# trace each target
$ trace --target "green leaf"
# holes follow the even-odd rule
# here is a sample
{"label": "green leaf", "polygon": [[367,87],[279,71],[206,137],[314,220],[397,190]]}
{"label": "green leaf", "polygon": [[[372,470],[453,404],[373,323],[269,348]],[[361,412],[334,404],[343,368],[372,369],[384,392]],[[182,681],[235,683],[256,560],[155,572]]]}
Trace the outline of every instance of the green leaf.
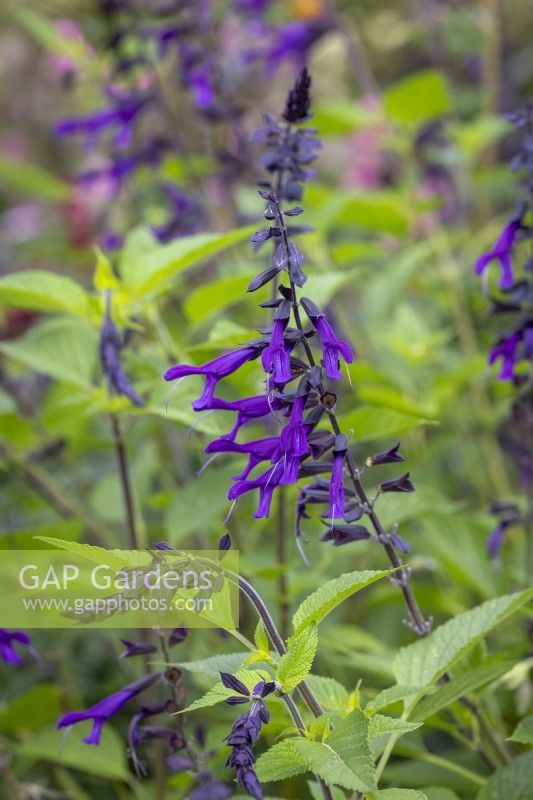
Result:
{"label": "green leaf", "polygon": [[165,514],[165,526],[169,543],[176,545],[193,531],[205,531],[210,528],[214,519],[219,526],[229,507],[227,496],[228,489],[231,484],[231,476],[235,474],[235,465],[228,465],[220,469],[210,468],[199,477],[193,479],[177,492],[174,499]]}
{"label": "green leaf", "polygon": [[58,687],[43,683],[30,689],[24,694],[16,698],[0,711],[0,731],[11,731],[26,730],[37,731],[57,719],[60,713],[60,693]]}
{"label": "green leaf", "polygon": [[332,678],[319,676],[311,674],[307,676],[306,681],[310,687],[321,706],[327,711],[337,711],[339,712],[346,711],[349,701],[348,691],[339,682]]}
{"label": "green leaf", "polygon": [[452,104],[449,86],[443,74],[435,70],[425,70],[408,76],[389,87],[383,94],[383,102],[386,113],[395,122],[406,125],[417,125],[423,122],[447,113],[451,110]]}
{"label": "green leaf", "polygon": [[533,744],[533,714],[522,719],[517,726],[509,740],[524,744]]}
{"label": "green leaf", "polygon": [[114,273],[110,260],[102,250],[98,247],[95,248],[96,260],[93,282],[94,286],[97,291],[103,291],[117,288],[119,285],[118,279]]}
{"label": "green leaf", "polygon": [[176,666],[189,672],[202,674],[212,676],[218,678],[221,672],[237,673],[247,655],[246,653],[228,653],[214,656],[199,660],[184,662],[176,662]]}
{"label": "green leaf", "polygon": [[[187,708],[183,709],[180,713],[184,713],[190,711],[200,708],[210,707],[222,702],[226,699],[234,694],[234,691],[225,687],[220,680],[204,695],[191,703]],[[255,684],[264,679],[264,670],[262,673],[252,670],[240,669],[234,675],[241,681],[251,690]]]}
{"label": "green leaf", "polygon": [[[533,589],[523,592],[504,596],[488,601],[477,607],[460,614],[437,628],[428,636],[400,650],[394,659],[394,672],[398,684],[429,686],[434,683],[476,644],[494,628],[530,600],[533,595]],[[410,702],[406,701],[406,707],[412,707],[418,698],[415,696]]]}
{"label": "green leaf", "polygon": [[270,652],[270,642],[264,626],[261,620],[259,620],[256,627],[254,634],[254,642],[258,650],[262,652]]}
{"label": "green leaf", "polygon": [[494,773],[478,795],[477,800],[531,800],[531,788],[533,784],[533,751],[521,755],[514,759],[507,765]]}
{"label": "green leaf", "polygon": [[434,425],[436,421],[422,417],[418,414],[407,414],[380,406],[362,405],[346,414],[339,415],[339,424],[343,430],[353,430],[355,438],[360,441],[369,441],[388,437],[404,435],[421,425]]}
{"label": "green leaf", "polygon": [[372,231],[384,232],[399,236],[404,236],[408,233],[410,225],[410,218],[407,204],[404,196],[383,191],[367,191],[338,198],[339,209],[335,216],[335,222],[341,225],[366,229]]}
{"label": "green leaf", "polygon": [[37,539],[51,546],[71,553],[76,556],[97,564],[107,564],[111,569],[119,570],[125,567],[136,566],[150,563],[151,557],[147,550],[145,555],[143,552],[126,550],[112,549],[109,550],[105,548],[92,545],[43,536],[36,536]]}
{"label": "green leaf", "polygon": [[289,693],[309,674],[315,656],[318,644],[318,632],[316,624],[311,624],[301,630],[301,632],[289,640],[288,651],[281,657],[276,676],[284,692]]}
{"label": "green leaf", "polygon": [[63,383],[85,389],[91,389],[90,379],[95,366],[97,355],[97,334],[88,324],[81,321],[64,318],[53,318],[33,327],[23,336],[13,341],[0,343],[0,352],[6,356],[15,360],[38,372],[49,376]]}
{"label": "green leaf", "polygon": [[424,788],[424,792],[427,796],[427,800],[460,800],[457,794],[452,790],[445,787],[429,786]]}
{"label": "green leaf", "polygon": [[413,695],[424,691],[424,687],[420,686],[410,686],[396,685],[383,690],[373,699],[366,704],[365,710],[374,712],[385,708],[395,703],[403,700]]}
{"label": "green leaf", "polygon": [[[318,783],[311,781],[307,782],[313,800],[323,800],[324,797],[322,789]],[[329,786],[332,800],[346,800],[346,795],[344,791],[337,787],[330,787]]]}
{"label": "green leaf", "polygon": [[419,703],[410,717],[413,721],[422,721],[437,713],[462,697],[500,678],[514,666],[513,662],[496,661],[482,664],[469,670],[457,678],[453,679],[437,689],[438,690]]}
{"label": "green leaf", "polygon": [[128,236],[119,261],[119,270],[126,288],[134,297],[139,298],[149,293],[162,291],[177,274],[204,261],[208,258],[235,244],[243,241],[256,229],[252,226],[222,233],[200,233],[162,245],[158,244],[146,228],[137,228]]}
{"label": "green leaf", "polygon": [[0,180],[4,188],[24,196],[52,202],[65,202],[71,194],[71,189],[68,184],[62,181],[54,175],[36,164],[25,161],[17,161],[0,156]]}
{"label": "green leaf", "polygon": [[313,127],[319,128],[320,136],[340,136],[345,135],[380,122],[381,116],[380,112],[374,109],[366,107],[361,103],[356,103],[351,100],[349,102],[320,104],[313,110]]}
{"label": "green leaf", "polygon": [[376,714],[369,719],[368,736],[370,740],[393,733],[397,733],[401,734],[408,733],[417,729],[424,723],[420,722],[411,722],[379,714]]}
{"label": "green leaf", "polygon": [[460,800],[459,796],[453,791],[445,787],[433,786],[424,786],[424,792],[427,796],[427,800]]}
{"label": "green leaf", "polygon": [[[366,791],[375,789],[375,768],[368,741],[369,737],[369,721],[361,709],[357,708],[342,720],[333,730],[327,741],[328,746],[334,749],[342,758],[355,777],[357,782],[360,782],[362,790]],[[349,789],[358,787],[345,787]]]}
{"label": "green leaf", "polygon": [[59,274],[38,270],[29,270],[24,272],[10,274],[0,278],[0,305],[17,307],[39,311],[50,312],[62,311],[77,316],[87,316],[88,311],[89,299],[87,294],[82,287],[70,278]]}
{"label": "green leaf", "polygon": [[254,274],[251,272],[244,275],[228,276],[222,277],[206,284],[201,285],[189,294],[184,303],[185,314],[192,323],[197,324],[204,322],[214,315],[218,315],[236,303],[241,302],[246,298],[246,291],[249,283]]}
{"label": "green leaf", "polygon": [[417,790],[398,788],[389,788],[377,792],[375,796],[376,800],[428,800],[427,795],[423,792]]}
{"label": "green leaf", "polygon": [[260,756],[255,765],[257,777],[261,783],[282,780],[306,772],[308,768],[304,757],[297,752],[293,745],[295,740],[291,738],[276,743]]}
{"label": "green leaf", "polygon": [[328,784],[337,785],[350,790],[366,792],[375,790],[375,769],[368,742],[368,720],[360,709],[355,709],[334,728],[326,742],[315,742],[302,739],[294,740],[293,745],[297,752],[305,759],[311,770]]}
{"label": "green leaf", "polygon": [[42,760],[78,770],[111,780],[121,780],[130,783],[131,777],[127,767],[124,744],[122,740],[109,724],[104,726],[101,743],[98,747],[90,746],[82,742],[82,736],[88,733],[90,723],[82,723],[65,739],[62,731],[55,730],[55,725],[45,729],[15,748],[19,756],[36,760]]}
{"label": "green leaf", "polygon": [[391,570],[385,571],[367,571],[346,573],[324,584],[305,599],[296,611],[292,619],[293,625],[296,633],[313,622],[318,624],[335,608],[344,600],[365,587],[390,574]]}

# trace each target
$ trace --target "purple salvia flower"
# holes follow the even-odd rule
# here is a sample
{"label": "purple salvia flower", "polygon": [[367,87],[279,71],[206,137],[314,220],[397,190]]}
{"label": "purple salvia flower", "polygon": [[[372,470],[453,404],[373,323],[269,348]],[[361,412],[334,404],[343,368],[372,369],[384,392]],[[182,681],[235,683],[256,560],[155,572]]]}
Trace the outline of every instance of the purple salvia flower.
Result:
{"label": "purple salvia flower", "polygon": [[307,437],[310,426],[304,424],[304,410],[307,398],[305,394],[296,397],[293,403],[290,420],[281,431],[280,438],[280,445],[284,455],[284,470],[280,483],[294,483],[298,476],[298,470],[301,458],[309,453],[309,448]]}
{"label": "purple salvia flower", "polygon": [[[500,380],[505,381],[515,379],[515,368],[519,360],[518,348],[525,337],[526,328],[520,328],[514,331],[510,335],[501,338],[493,348],[489,351],[488,362],[491,365],[501,359],[501,368],[498,376]],[[533,331],[533,324],[530,326]]]}
{"label": "purple salvia flower", "polygon": [[212,442],[205,448],[205,452],[209,454],[230,452],[248,454],[249,456],[248,464],[240,475],[234,477],[234,480],[245,480],[251,471],[260,463],[264,461],[277,461],[281,456],[280,442],[278,437],[270,437],[241,444],[231,441],[226,438],[217,439]]}
{"label": "purple salvia flower", "polygon": [[171,632],[168,638],[168,646],[171,647],[175,645],[183,642],[187,638],[189,633],[188,629],[184,628],[174,628]]}
{"label": "purple salvia flower", "polygon": [[308,59],[309,51],[316,41],[332,28],[332,22],[326,18],[307,21],[299,20],[277,28],[274,33],[275,38],[267,53],[266,59],[268,68],[272,70],[276,68],[286,59],[292,59],[303,68]]}
{"label": "purple salvia flower", "polygon": [[338,339],[333,329],[322,312],[318,308],[315,303],[306,298],[302,298],[301,304],[317,333],[321,343],[323,352],[323,361],[327,377],[333,380],[338,380],[342,378],[339,366],[339,356],[348,364],[353,362],[354,355],[353,351],[348,342]]}
{"label": "purple salvia flower", "polygon": [[378,490],[382,493],[395,492],[412,492],[416,490],[410,478],[410,473],[407,473],[399,477],[388,480],[381,483]]}
{"label": "purple salvia flower", "polygon": [[290,359],[290,353],[291,345],[285,343],[284,338],[284,333],[288,323],[290,315],[290,305],[289,301],[285,300],[277,307],[269,345],[262,351],[262,365],[266,373],[272,373],[272,380],[275,385],[283,385],[291,380]]}
{"label": "purple salvia flower", "polygon": [[227,401],[214,397],[206,407],[213,410],[228,410],[237,412],[237,420],[232,430],[223,437],[233,442],[241,427],[252,420],[268,416],[272,412],[279,409],[281,405],[280,401],[275,398],[271,399],[262,395],[261,395],[234,401]]}
{"label": "purple salvia flower", "polygon": [[66,119],[56,125],[55,132],[58,137],[62,137],[79,134],[85,134],[87,147],[93,147],[99,135],[106,129],[114,129],[114,142],[117,147],[125,148],[131,142],[133,131],[133,124],[140,113],[153,98],[149,97],[138,97],[133,96],[117,99],[116,105],[104,108],[92,114],[83,117]]}
{"label": "purple salvia flower", "polygon": [[[218,382],[223,378],[232,374],[245,363],[257,357],[261,349],[259,345],[249,345],[219,356],[206,364],[196,366],[184,364],[179,364],[169,368],[164,374],[165,381],[171,381],[192,375],[205,375],[205,383],[203,393],[192,405],[194,411],[199,411],[214,408],[213,399],[214,392]],[[224,408],[220,404],[217,408]]]}
{"label": "purple salvia flower", "polygon": [[265,472],[256,479],[250,480],[238,481],[230,489],[228,493],[228,499],[235,500],[247,492],[259,489],[259,502],[257,510],[253,516],[259,518],[268,517],[273,494],[274,491],[281,481],[284,469],[283,464],[280,460],[276,465]]}
{"label": "purple salvia flower", "polygon": [[336,524],[328,528],[325,534],[321,537],[321,541],[332,541],[335,547],[342,546],[351,542],[371,539],[372,537],[368,530],[362,525]]}
{"label": "purple salvia flower", "polygon": [[525,207],[521,207],[504,227],[495,243],[493,247],[479,258],[476,265],[476,272],[478,275],[482,274],[490,263],[495,260],[499,261],[501,271],[499,285],[500,289],[508,289],[513,285],[514,279],[512,264],[512,251],[517,234],[522,228],[522,219],[525,212]]}
{"label": "purple salvia flower", "polygon": [[405,460],[398,451],[399,451],[400,443],[386,451],[381,452],[368,457],[365,462],[367,467],[376,466],[385,464],[402,462]]}
{"label": "purple salvia flower", "polygon": [[103,726],[109,719],[119,712],[126,703],[160,679],[161,673],[151,673],[110,695],[83,712],[70,712],[61,717],[56,726],[59,729],[70,726],[82,721],[93,720],[93,727],[90,735],[83,739],[85,743],[99,745]]}
{"label": "purple salvia flower", "polygon": [[10,664],[14,665],[22,663],[22,658],[15,648],[15,643],[19,644],[26,647],[31,647],[31,642],[30,638],[25,632],[16,630],[9,631],[0,627],[0,656],[6,664]]}
{"label": "purple salvia flower", "polygon": [[329,516],[332,520],[344,517],[345,511],[345,497],[343,473],[344,467],[344,461],[347,450],[347,438],[341,435],[336,437],[333,453],[333,463],[329,487]]}
{"label": "purple salvia flower", "polygon": [[125,648],[125,650],[120,654],[120,658],[128,658],[140,655],[150,654],[156,652],[157,648],[155,645],[147,642],[135,642],[124,639],[120,639]]}

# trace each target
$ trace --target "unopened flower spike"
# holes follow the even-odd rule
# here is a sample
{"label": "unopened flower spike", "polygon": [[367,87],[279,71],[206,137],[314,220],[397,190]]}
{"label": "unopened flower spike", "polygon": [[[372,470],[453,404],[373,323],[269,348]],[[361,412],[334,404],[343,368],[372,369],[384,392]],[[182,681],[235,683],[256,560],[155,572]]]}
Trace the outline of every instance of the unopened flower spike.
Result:
{"label": "unopened flower spike", "polygon": [[117,328],[112,319],[111,313],[111,294],[108,289],[105,294],[105,311],[104,320],[100,330],[100,359],[103,372],[107,378],[110,387],[116,394],[128,397],[134,405],[139,406],[145,405],[135,390],[122,365],[121,354],[123,343]]}

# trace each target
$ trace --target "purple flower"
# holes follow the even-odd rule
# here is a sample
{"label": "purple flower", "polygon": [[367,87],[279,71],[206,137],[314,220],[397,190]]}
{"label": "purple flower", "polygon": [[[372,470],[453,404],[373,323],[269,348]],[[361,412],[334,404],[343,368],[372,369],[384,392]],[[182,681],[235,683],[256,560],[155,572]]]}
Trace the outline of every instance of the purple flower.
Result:
{"label": "purple flower", "polygon": [[99,745],[103,724],[120,711],[127,702],[160,679],[160,673],[151,673],[108,696],[83,712],[70,712],[64,715],[58,722],[56,727],[60,729],[88,719],[93,720],[93,727],[90,735],[83,739],[85,743]]}
{"label": "purple flower", "polygon": [[262,351],[262,362],[263,368],[266,373],[273,373],[272,378],[274,384],[283,385],[291,380],[290,361],[290,352],[291,346],[285,343],[284,338],[284,333],[288,323],[290,315],[290,301],[284,300],[277,309],[269,345]]}
{"label": "purple flower", "polygon": [[170,184],[163,184],[161,188],[170,203],[170,214],[168,220],[162,225],[152,227],[152,232],[159,242],[166,243],[179,236],[190,234],[196,231],[203,215],[202,209],[196,200],[177,186]]}
{"label": "purple flower", "polygon": [[289,58],[293,59],[302,69],[308,60],[308,54],[314,43],[332,28],[332,23],[324,18],[308,21],[296,21],[280,27],[275,30],[275,38],[267,53],[266,58],[267,65],[270,70],[277,68],[283,61]]}
{"label": "purple flower", "polygon": [[347,363],[352,363],[354,355],[352,349],[348,343],[337,338],[331,326],[325,317],[314,303],[306,298],[302,298],[301,303],[307,315],[314,327],[317,333],[321,343],[323,352],[323,361],[326,373],[329,379],[338,380],[342,378],[339,366],[339,356]]}
{"label": "purple flower", "polygon": [[381,483],[379,487],[380,492],[384,493],[393,492],[414,492],[415,488],[410,478],[410,473],[407,473],[399,477],[388,480]]}
{"label": "purple flower", "polygon": [[0,627],[0,656],[6,664],[21,664],[22,658],[15,648],[14,642],[30,648],[31,642],[30,637],[22,631],[13,630],[9,631]]}
{"label": "purple flower", "polygon": [[237,420],[232,430],[223,437],[233,442],[241,427],[249,422],[249,421],[267,416],[273,411],[278,410],[281,406],[281,402],[275,398],[271,399],[262,395],[261,395],[234,401],[227,401],[214,397],[206,407],[213,410],[228,410],[237,412]]}
{"label": "purple flower", "polygon": [[309,453],[309,448],[307,437],[310,426],[304,424],[304,410],[307,397],[303,395],[295,398],[292,408],[290,420],[281,431],[280,438],[280,443],[284,456],[284,470],[280,483],[292,483],[296,481],[298,476],[298,470],[301,458]]}
{"label": "purple flower", "polygon": [[341,546],[356,541],[367,540],[372,538],[370,533],[364,526],[360,525],[337,524],[328,528],[327,532],[321,537],[321,541],[332,541],[335,547]]}
{"label": "purple flower", "polygon": [[[164,374],[164,380],[170,381],[192,375],[205,375],[204,393],[191,405],[195,411],[199,411],[215,407],[213,403],[213,396],[217,383],[223,378],[228,376],[237,370],[246,362],[255,358],[259,355],[260,349],[257,345],[249,345],[220,356],[202,365],[197,366],[184,364],[172,366]],[[218,409],[225,407],[218,405]]]}
{"label": "purple flower", "polygon": [[118,394],[128,397],[135,406],[143,406],[143,402],[135,390],[129,378],[123,368],[120,355],[123,345],[117,329],[111,318],[111,301],[109,291],[107,297],[105,318],[100,330],[100,358],[102,369],[108,380],[110,387]]}
{"label": "purple flower", "polygon": [[274,490],[280,484],[284,469],[283,463],[280,461],[256,479],[238,481],[230,489],[227,497],[231,500],[236,500],[245,493],[258,489],[259,491],[259,504],[254,516],[256,518],[268,517]]}
{"label": "purple flower", "polygon": [[210,443],[205,449],[205,453],[224,453],[228,452],[249,454],[249,458],[248,463],[242,473],[234,478],[236,480],[245,480],[254,467],[263,461],[277,461],[281,455],[280,444],[278,437],[270,437],[257,440],[242,444],[237,443],[226,438],[221,438]]}
{"label": "purple flower", "polygon": [[157,647],[153,644],[146,642],[134,642],[124,639],[120,639],[126,649],[120,654],[120,658],[127,658],[139,655],[143,655],[152,653],[156,651]]}
{"label": "purple flower", "polygon": [[367,467],[375,466],[384,464],[402,462],[405,460],[398,451],[399,451],[400,443],[399,443],[390,449],[368,457],[365,462]]}
{"label": "purple flower", "polygon": [[515,376],[515,369],[518,359],[518,348],[523,338],[523,330],[519,329],[508,336],[501,338],[495,346],[489,351],[488,362],[491,365],[501,359],[501,368],[498,376],[501,381],[513,380]]}
{"label": "purple flower", "polygon": [[499,261],[501,274],[499,285],[501,289],[507,289],[513,284],[514,280],[512,265],[512,251],[516,237],[522,226],[522,218],[524,210],[520,209],[506,225],[501,232],[492,249],[483,254],[478,260],[476,266],[476,272],[478,275],[483,273],[488,265],[495,260]]}
{"label": "purple flower", "polygon": [[499,556],[500,550],[506,533],[509,526],[516,523],[516,520],[510,519],[512,520],[503,520],[499,522],[496,528],[492,531],[487,540],[487,550],[489,555],[492,560],[496,560]]}
{"label": "purple flower", "polygon": [[345,436],[338,436],[336,440],[333,452],[333,463],[329,485],[329,516],[332,520],[344,517],[345,509],[345,498],[343,474],[344,460],[347,450],[347,444]]}
{"label": "purple flower", "polygon": [[116,104],[102,109],[92,114],[82,117],[66,119],[56,125],[55,132],[58,137],[63,137],[78,134],[85,134],[87,147],[93,146],[96,142],[99,135],[107,128],[114,129],[114,142],[117,147],[125,148],[130,143],[133,133],[133,124],[140,113],[153,98],[131,96],[116,99]]}

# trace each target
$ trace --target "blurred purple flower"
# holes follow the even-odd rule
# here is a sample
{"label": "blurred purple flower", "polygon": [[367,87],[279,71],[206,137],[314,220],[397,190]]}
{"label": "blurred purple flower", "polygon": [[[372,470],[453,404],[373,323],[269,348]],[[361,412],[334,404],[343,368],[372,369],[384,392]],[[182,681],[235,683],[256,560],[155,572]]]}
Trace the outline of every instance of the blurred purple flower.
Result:
{"label": "blurred purple flower", "polygon": [[126,703],[160,679],[161,673],[151,673],[108,696],[83,712],[70,712],[61,717],[56,726],[59,729],[73,725],[86,720],[93,720],[93,727],[91,733],[84,739],[84,743],[98,745],[100,741],[103,725],[112,717],[119,712]]}
{"label": "blurred purple flower", "polygon": [[300,20],[292,22],[273,30],[273,40],[266,53],[265,58],[267,67],[271,72],[287,59],[292,59],[302,68],[307,64],[310,49],[320,38],[332,29],[333,24],[327,17],[310,20]]}
{"label": "blurred purple flower", "polygon": [[517,234],[522,228],[522,219],[526,209],[522,206],[505,226],[501,232],[493,247],[479,258],[476,265],[476,274],[482,274],[490,263],[495,260],[499,261],[501,274],[500,275],[499,287],[502,289],[507,289],[512,286],[514,279],[512,264],[512,251]]}
{"label": "blurred purple flower", "polygon": [[15,642],[26,647],[31,647],[31,642],[30,637],[22,631],[15,630],[9,631],[0,627],[0,656],[5,663],[14,665],[22,663],[22,658],[15,648]]}
{"label": "blurred purple flower", "polygon": [[55,130],[56,135],[61,138],[72,135],[81,134],[86,135],[86,145],[89,149],[95,145],[100,135],[107,129],[111,129],[114,133],[114,142],[117,147],[124,148],[130,143],[133,135],[133,125],[140,112],[154,99],[149,96],[139,97],[132,95],[128,97],[116,98],[116,104],[97,111],[84,117],[71,118],[63,120],[56,125]]}

